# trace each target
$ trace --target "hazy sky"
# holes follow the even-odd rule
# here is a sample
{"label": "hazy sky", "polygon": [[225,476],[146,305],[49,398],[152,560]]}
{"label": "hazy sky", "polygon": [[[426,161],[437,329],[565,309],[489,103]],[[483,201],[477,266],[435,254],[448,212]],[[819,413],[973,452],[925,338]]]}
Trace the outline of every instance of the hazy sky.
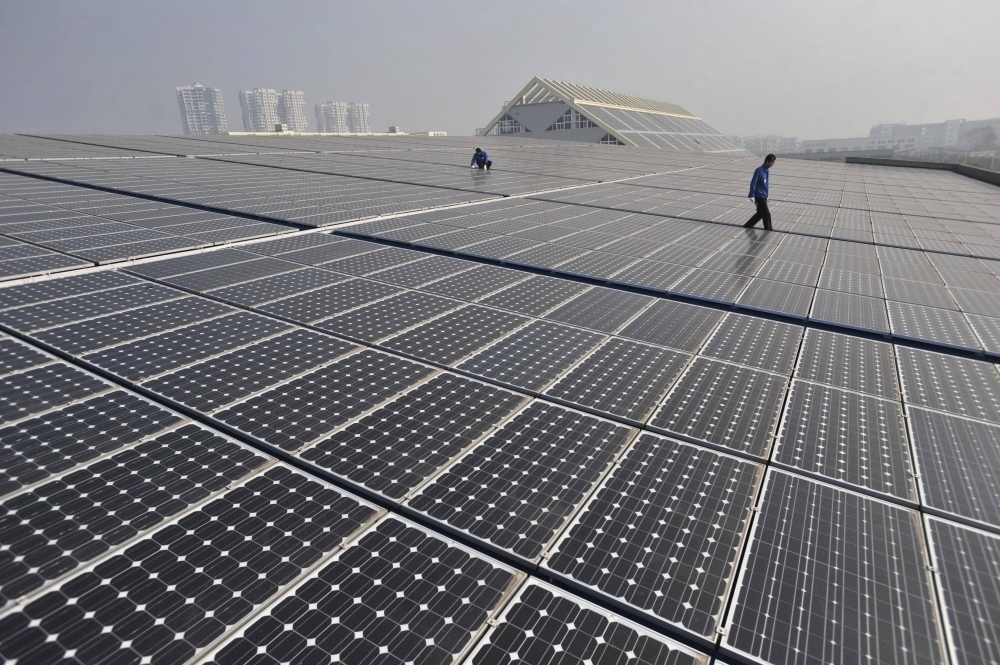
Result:
{"label": "hazy sky", "polygon": [[870,125],[883,121],[932,122],[952,118],[1000,117],[1000,57],[996,48],[1000,0],[712,0],[628,2],[600,1],[512,0],[280,2],[163,0],[155,2],[0,0],[0,132],[181,133],[174,87],[197,82],[222,89],[230,130],[243,130],[237,92],[253,86],[304,90],[310,126],[316,128],[312,105],[322,99],[369,102],[376,132],[396,122],[409,131],[432,129],[467,135],[483,125],[535,74],[679,103],[727,134],[775,133],[813,138],[867,135]]}

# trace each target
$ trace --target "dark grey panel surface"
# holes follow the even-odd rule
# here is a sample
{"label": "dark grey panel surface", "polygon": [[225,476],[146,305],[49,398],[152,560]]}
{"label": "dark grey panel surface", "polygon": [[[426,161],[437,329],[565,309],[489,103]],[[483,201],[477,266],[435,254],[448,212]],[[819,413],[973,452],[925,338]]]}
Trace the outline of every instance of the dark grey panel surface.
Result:
{"label": "dark grey panel surface", "polygon": [[885,303],[880,299],[822,289],[818,289],[814,296],[810,319],[821,322],[837,324],[868,331],[889,332],[889,322],[885,309]]}
{"label": "dark grey panel surface", "polygon": [[892,333],[897,336],[924,341],[930,341],[952,347],[975,350],[979,350],[983,348],[972,328],[961,312],[892,301],[887,302]]}
{"label": "dark grey panel surface", "polygon": [[690,360],[691,356],[662,348],[612,337],[600,348],[580,363],[544,393],[548,396],[592,410],[609,414],[637,423],[643,423]]}
{"label": "dark grey panel surface", "polygon": [[466,301],[473,301],[499,290],[526,279],[529,276],[522,272],[510,269],[487,265],[481,265],[470,270],[440,280],[422,287],[421,290],[443,296]]}
{"label": "dark grey panel surface", "polygon": [[203,291],[289,272],[301,268],[295,263],[269,258],[259,258],[259,259],[172,277],[164,278],[166,282],[179,287],[196,291]]}
{"label": "dark grey panel surface", "polygon": [[347,280],[348,275],[310,267],[236,285],[208,291],[208,295],[239,304],[252,306],[294,295]]}
{"label": "dark grey panel surface", "polygon": [[803,329],[799,326],[731,313],[730,312],[718,327],[701,352],[705,356],[717,358],[739,364],[784,374],[790,374],[796,358]]}
{"label": "dark grey panel surface", "polygon": [[613,333],[654,300],[647,297],[599,287],[595,287],[544,316],[547,319],[608,333]]}
{"label": "dark grey panel surface", "polygon": [[222,249],[216,251],[204,252],[192,255],[157,261],[129,267],[128,271],[144,276],[159,279],[191,272],[224,266],[241,262],[255,260],[260,258],[258,254],[232,249]]}
{"label": "dark grey panel surface", "polygon": [[526,317],[474,305],[470,305],[440,317],[388,340],[383,344],[387,348],[436,363],[451,364],[467,356],[495,340],[500,338],[529,321]]}
{"label": "dark grey panel surface", "polygon": [[44,354],[27,345],[9,338],[0,337],[0,376],[51,362],[55,360],[52,356]]}
{"label": "dark grey panel surface", "polygon": [[947,514],[986,525],[995,530],[1000,529],[1000,427],[982,422],[918,408],[908,407],[907,412],[910,428],[910,433],[920,475],[919,484],[924,505]]}
{"label": "dark grey panel surface", "polygon": [[907,403],[969,417],[1000,423],[1000,374],[994,364],[978,361],[907,347],[896,346],[896,354],[898,359],[904,399]]}
{"label": "dark grey panel surface", "polygon": [[917,495],[902,409],[896,402],[816,384],[795,380],[792,385],[776,447],[772,459],[776,462],[858,487],[915,503]]}
{"label": "dark grey panel surface", "polygon": [[513,285],[481,300],[479,304],[485,305],[530,316],[540,316],[565,302],[588,287],[580,283],[538,275],[534,275],[525,281]]}
{"label": "dark grey panel surface", "polygon": [[762,279],[756,276],[736,301],[738,307],[786,315],[801,319],[807,318],[810,310],[815,290],[812,286],[805,286]]}
{"label": "dark grey panel surface", "polygon": [[724,646],[764,663],[785,664],[858,663],[877,653],[878,663],[905,664],[946,663],[940,626],[937,622],[934,597],[917,512],[774,470],[769,477],[732,608]]}
{"label": "dark grey panel surface", "polygon": [[536,392],[542,390],[598,345],[605,338],[601,334],[578,328],[542,321],[535,321],[461,363],[456,368],[504,384]]}
{"label": "dark grey panel surface", "polygon": [[527,399],[514,393],[451,374],[441,374],[398,399],[375,411],[316,445],[301,452],[298,457],[392,499],[399,500],[518,408]]}
{"label": "dark grey panel surface", "polygon": [[931,555],[938,574],[937,578],[941,591],[943,618],[950,638],[953,661],[957,663],[991,663],[1000,661],[1000,566],[1000,537],[935,518],[927,519]]}
{"label": "dark grey panel surface", "polygon": [[71,276],[34,283],[24,284],[0,289],[0,309],[5,309],[63,298],[138,283],[138,278],[116,271],[103,271],[88,274]]}
{"label": "dark grey panel surface", "polygon": [[8,310],[0,312],[0,323],[25,333],[59,325],[64,325],[85,319],[178,298],[184,295],[181,291],[150,283],[146,283],[36,304]]}
{"label": "dark grey panel surface", "polygon": [[546,559],[545,566],[580,583],[710,640],[718,627],[736,574],[739,557],[763,468],[759,465],[648,433],[641,436],[588,502]]}
{"label": "dark grey panel surface", "polygon": [[629,428],[541,402],[535,402],[449,467],[407,503],[411,508],[456,529],[466,532],[490,545],[529,560],[536,560],[552,541],[632,436]]}
{"label": "dark grey panel surface", "polygon": [[659,300],[648,308],[619,333],[619,336],[690,352],[696,352],[715,328],[725,315],[717,310],[676,302]]}
{"label": "dark grey panel surface", "polygon": [[93,375],[82,371],[64,363],[60,362],[34,368],[0,378],[0,424],[17,420],[43,411],[70,403],[110,389],[111,385],[98,379]]}
{"label": "dark grey panel surface", "polygon": [[399,293],[400,288],[377,282],[364,279],[354,279],[286,298],[260,306],[262,311],[303,323],[311,323],[362,305]]}
{"label": "dark grey panel surface", "polygon": [[460,260],[441,256],[431,256],[416,262],[384,270],[370,275],[371,279],[377,280],[410,288],[415,288],[432,281],[441,279],[460,272],[471,269],[477,266],[476,262]]}
{"label": "dark grey panel surface", "polygon": [[650,426],[664,432],[725,447],[740,452],[763,458],[768,455],[777,425],[788,379],[770,373],[703,358],[696,358],[649,421]]}
{"label": "dark grey panel surface", "polygon": [[809,328],[805,336],[796,371],[796,377],[837,387],[891,399],[899,399],[900,395],[892,345],[852,336]]}
{"label": "dark grey panel surface", "polygon": [[365,341],[372,342],[391,336],[434,317],[462,306],[462,302],[416,291],[407,291],[343,314],[323,320],[315,324],[319,329]]}

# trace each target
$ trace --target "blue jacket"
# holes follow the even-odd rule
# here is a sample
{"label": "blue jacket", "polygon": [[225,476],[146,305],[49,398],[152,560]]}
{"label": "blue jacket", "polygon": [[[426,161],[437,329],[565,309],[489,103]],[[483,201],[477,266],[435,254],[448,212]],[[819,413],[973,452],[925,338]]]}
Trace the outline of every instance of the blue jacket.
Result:
{"label": "blue jacket", "polygon": [[485,165],[488,160],[488,155],[486,151],[482,151],[478,154],[474,153],[471,161],[469,166],[476,165],[481,166]]}
{"label": "blue jacket", "polygon": [[751,182],[749,196],[753,198],[768,198],[769,189],[768,185],[769,169],[762,165],[755,170]]}

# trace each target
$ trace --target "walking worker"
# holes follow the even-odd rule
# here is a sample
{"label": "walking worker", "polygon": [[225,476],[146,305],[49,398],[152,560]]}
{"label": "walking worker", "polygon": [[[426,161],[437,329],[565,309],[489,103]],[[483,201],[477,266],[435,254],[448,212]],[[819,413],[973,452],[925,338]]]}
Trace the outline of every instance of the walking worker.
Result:
{"label": "walking worker", "polygon": [[768,153],[763,164],[754,171],[750,186],[749,198],[753,199],[756,205],[756,212],[743,226],[747,228],[753,227],[758,221],[763,220],[763,226],[765,230],[772,231],[771,217],[767,203],[769,191],[768,184],[769,170],[776,160],[776,156]]}
{"label": "walking worker", "polygon": [[489,158],[487,153],[480,148],[477,147],[470,163],[470,166],[474,168],[478,167],[480,169],[490,169],[492,165],[492,161]]}

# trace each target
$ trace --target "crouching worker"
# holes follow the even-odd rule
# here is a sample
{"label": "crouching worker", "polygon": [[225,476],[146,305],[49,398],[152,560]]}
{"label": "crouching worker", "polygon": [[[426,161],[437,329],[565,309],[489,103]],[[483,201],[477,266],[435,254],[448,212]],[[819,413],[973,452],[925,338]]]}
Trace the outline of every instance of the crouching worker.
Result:
{"label": "crouching worker", "polygon": [[471,161],[470,166],[473,168],[486,169],[490,169],[492,165],[492,161],[489,158],[487,153],[480,148],[477,147]]}

